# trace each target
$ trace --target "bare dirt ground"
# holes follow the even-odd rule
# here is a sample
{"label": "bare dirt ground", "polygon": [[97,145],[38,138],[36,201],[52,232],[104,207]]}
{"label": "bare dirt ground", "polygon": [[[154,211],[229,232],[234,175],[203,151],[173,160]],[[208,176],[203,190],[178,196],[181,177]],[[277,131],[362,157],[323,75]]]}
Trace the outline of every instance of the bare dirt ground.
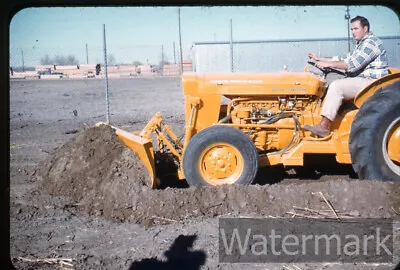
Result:
{"label": "bare dirt ground", "polygon": [[[174,187],[152,190],[147,187],[148,176],[135,154],[121,144],[110,128],[104,126],[95,128],[95,123],[106,120],[106,107],[104,81],[100,80],[20,80],[10,82],[10,256],[16,269],[382,269],[394,269],[399,261],[399,226],[395,227],[394,237],[397,250],[393,263],[383,264],[349,263],[234,264],[220,263],[218,253],[218,217],[245,217],[268,218],[302,216],[316,216],[316,212],[311,212],[305,209],[330,210],[327,199],[339,217],[366,218],[392,218],[398,226],[400,219],[400,182],[359,181],[349,166],[337,165],[332,158],[310,157],[306,162],[306,167],[300,170],[277,167],[260,170],[254,186],[189,187],[184,183]],[[140,130],[158,110],[179,136],[184,125],[183,102],[180,78],[133,78],[109,80],[111,121],[113,125],[129,130]]]}

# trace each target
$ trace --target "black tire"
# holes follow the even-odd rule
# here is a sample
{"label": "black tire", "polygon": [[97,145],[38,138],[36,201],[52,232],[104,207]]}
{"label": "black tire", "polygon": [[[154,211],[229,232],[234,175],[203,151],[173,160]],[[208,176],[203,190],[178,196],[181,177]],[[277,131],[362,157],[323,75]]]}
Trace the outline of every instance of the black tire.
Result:
{"label": "black tire", "polygon": [[185,150],[183,158],[183,169],[186,180],[190,186],[213,186],[225,184],[251,184],[254,180],[258,170],[258,153],[253,143],[248,136],[241,131],[235,128],[227,126],[211,126],[201,131],[191,138]]}
{"label": "black tire", "polygon": [[385,181],[400,181],[400,164],[388,158],[386,142],[389,132],[393,132],[400,124],[400,81],[380,89],[362,105],[354,119],[351,129],[349,141],[349,147],[354,170],[358,175],[360,179],[365,179]]}

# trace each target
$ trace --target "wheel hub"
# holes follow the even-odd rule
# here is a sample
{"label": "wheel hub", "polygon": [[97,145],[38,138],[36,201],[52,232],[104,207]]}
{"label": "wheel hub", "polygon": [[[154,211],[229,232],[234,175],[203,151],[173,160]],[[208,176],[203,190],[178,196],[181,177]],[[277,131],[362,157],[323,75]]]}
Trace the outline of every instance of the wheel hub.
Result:
{"label": "wheel hub", "polygon": [[395,161],[400,162],[400,126],[389,136],[388,143],[388,152],[389,158]]}
{"label": "wheel hub", "polygon": [[200,160],[200,171],[206,181],[213,185],[217,185],[233,183],[238,179],[242,171],[244,166],[244,162],[242,157],[237,149],[231,145],[226,144],[213,145],[204,150],[202,156]]}
{"label": "wheel hub", "polygon": [[386,163],[390,169],[400,176],[400,117],[398,117],[390,124],[385,133],[383,139],[383,143],[382,145],[383,155]]}

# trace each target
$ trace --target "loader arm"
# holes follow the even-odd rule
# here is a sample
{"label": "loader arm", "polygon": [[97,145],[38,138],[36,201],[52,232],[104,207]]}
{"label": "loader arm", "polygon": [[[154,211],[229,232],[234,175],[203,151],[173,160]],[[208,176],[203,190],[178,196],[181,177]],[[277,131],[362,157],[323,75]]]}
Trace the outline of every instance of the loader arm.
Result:
{"label": "loader arm", "polygon": [[[151,136],[155,133],[158,146],[157,151],[161,154],[166,154],[171,153],[176,159],[180,163],[182,159],[182,152],[183,146],[178,137],[173,132],[169,125],[163,123],[163,119],[160,113],[158,111],[144,128],[141,132],[129,132],[113,126],[112,127],[119,139],[127,146],[136,153],[148,172],[150,177],[150,188],[157,188],[160,183],[160,179],[157,173],[155,153]],[[179,179],[184,179],[183,174],[179,168],[178,170],[178,175]]]}

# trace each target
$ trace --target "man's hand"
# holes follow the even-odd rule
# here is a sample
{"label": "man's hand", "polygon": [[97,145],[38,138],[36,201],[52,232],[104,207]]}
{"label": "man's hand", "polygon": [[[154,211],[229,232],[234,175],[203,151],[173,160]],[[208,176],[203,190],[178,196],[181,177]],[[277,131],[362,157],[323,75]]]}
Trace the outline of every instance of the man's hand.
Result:
{"label": "man's hand", "polygon": [[315,61],[319,61],[320,60],[318,56],[314,53],[309,53],[308,55],[311,61],[313,58]]}

